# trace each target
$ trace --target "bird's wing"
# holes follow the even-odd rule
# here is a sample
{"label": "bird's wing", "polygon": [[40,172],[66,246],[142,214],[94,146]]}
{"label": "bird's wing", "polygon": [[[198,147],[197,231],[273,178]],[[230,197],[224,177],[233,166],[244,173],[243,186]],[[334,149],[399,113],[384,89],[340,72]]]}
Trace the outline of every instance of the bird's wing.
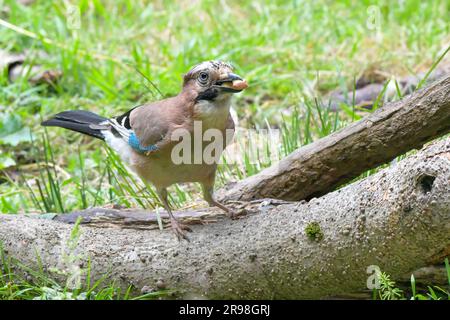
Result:
{"label": "bird's wing", "polygon": [[142,153],[151,152],[159,149],[166,140],[170,127],[170,123],[165,115],[164,106],[159,102],[149,104],[136,107],[117,117],[108,120],[112,133],[116,136],[120,136],[131,147],[136,151]]}

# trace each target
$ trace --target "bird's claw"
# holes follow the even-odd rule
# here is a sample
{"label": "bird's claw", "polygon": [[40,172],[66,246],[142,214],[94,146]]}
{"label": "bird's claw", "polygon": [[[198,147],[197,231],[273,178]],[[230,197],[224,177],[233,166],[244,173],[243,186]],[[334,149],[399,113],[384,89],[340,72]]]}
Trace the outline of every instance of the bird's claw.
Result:
{"label": "bird's claw", "polygon": [[228,209],[228,211],[226,211],[226,215],[229,219],[234,220],[238,219],[238,213],[237,213],[233,210]]}
{"label": "bird's claw", "polygon": [[232,220],[236,220],[240,219],[240,218],[248,213],[248,211],[247,210],[242,208],[236,209],[229,209],[228,207],[228,209],[226,212],[227,217]]}
{"label": "bird's claw", "polygon": [[171,219],[171,227],[177,238],[180,242],[183,239],[189,242],[190,240],[186,233],[187,232],[185,231],[190,232],[192,231],[190,227],[186,225],[180,224],[177,220],[173,219]]}
{"label": "bird's claw", "polygon": [[228,218],[232,219],[233,220],[238,219],[240,213],[235,211],[234,209],[231,209],[228,207],[219,202],[212,200],[214,201],[210,202],[210,206],[215,206],[223,210]]}

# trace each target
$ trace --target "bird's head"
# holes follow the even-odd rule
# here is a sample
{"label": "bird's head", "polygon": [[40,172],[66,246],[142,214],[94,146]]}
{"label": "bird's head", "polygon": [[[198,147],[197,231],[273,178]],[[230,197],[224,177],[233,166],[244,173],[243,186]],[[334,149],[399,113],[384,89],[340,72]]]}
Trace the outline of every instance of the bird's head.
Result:
{"label": "bird's head", "polygon": [[206,61],[194,66],[188,73],[184,75],[183,89],[196,93],[196,100],[205,100],[216,101],[229,98],[232,94],[240,92],[249,86],[247,82],[239,76],[233,73],[233,67],[231,64],[220,61]]}

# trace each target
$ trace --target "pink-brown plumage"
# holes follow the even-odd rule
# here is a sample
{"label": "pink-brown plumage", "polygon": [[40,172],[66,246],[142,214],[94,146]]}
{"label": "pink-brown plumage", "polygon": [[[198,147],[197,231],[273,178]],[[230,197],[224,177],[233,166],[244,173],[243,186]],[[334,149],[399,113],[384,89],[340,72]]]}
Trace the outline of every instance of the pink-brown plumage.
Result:
{"label": "pink-brown plumage", "polygon": [[[213,189],[217,163],[210,163],[202,158],[200,163],[176,163],[173,158],[173,152],[179,141],[173,138],[176,133],[182,130],[190,135],[191,150],[194,150],[195,139],[202,139],[204,133],[211,129],[221,133],[223,138],[223,150],[234,131],[234,123],[230,114],[231,98],[233,93],[239,92],[248,87],[246,81],[233,73],[233,69],[230,64],[218,61],[207,61],[195,66],[184,76],[182,90],[177,96],[139,106],[116,118],[107,119],[86,111],[67,111],[56,115],[51,119],[42,123],[48,126],[58,126],[90,135],[105,140],[127,163],[144,181],[152,183],[156,188],[165,208],[169,214],[172,226],[178,238],[187,238],[182,227],[174,218],[167,200],[167,187],[175,183],[190,182],[197,182],[201,183],[205,200],[211,205],[218,206],[232,215],[231,210],[215,200],[213,196]],[[200,140],[200,152],[204,151],[209,142]],[[195,125],[201,123],[200,137],[195,135]]]}

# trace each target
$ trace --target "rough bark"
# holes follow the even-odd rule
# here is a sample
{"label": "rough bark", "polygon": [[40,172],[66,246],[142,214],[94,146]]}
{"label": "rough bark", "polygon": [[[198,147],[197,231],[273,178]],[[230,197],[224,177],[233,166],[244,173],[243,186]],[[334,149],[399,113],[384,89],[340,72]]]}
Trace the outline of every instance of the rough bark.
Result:
{"label": "rough bark", "polygon": [[[0,239],[7,255],[17,258],[26,265],[37,267],[36,252],[40,257],[40,264],[47,270],[54,268],[71,271],[78,266],[85,267],[88,256],[91,261],[91,276],[94,281],[109,272],[109,278],[124,286],[132,284],[137,288],[164,288],[176,290],[182,297],[205,296],[211,298],[315,298],[340,295],[365,288],[368,275],[365,271],[369,265],[376,265],[396,278],[444,257],[450,245],[450,138],[435,143],[420,152],[369,177],[307,203],[266,200],[244,204],[248,214],[235,221],[223,218],[215,210],[217,222],[192,225],[191,242],[178,242],[170,231],[140,230],[136,226],[137,216],[132,217],[128,228],[122,224],[104,224],[98,229],[95,224],[81,225],[77,242],[69,241],[72,226],[66,223],[22,216],[0,215]],[[306,230],[315,225],[319,229],[308,234]],[[151,218],[142,225],[151,224]]]}
{"label": "rough bark", "polygon": [[399,101],[387,104],[370,115],[359,121],[352,124],[341,130],[297,150],[276,164],[255,175],[231,185],[227,190],[218,191],[218,197],[224,201],[235,200],[250,200],[264,198],[274,198],[288,200],[306,200],[323,195],[333,190],[337,187],[357,177],[367,170],[387,162],[408,151],[415,148],[421,148],[423,144],[432,139],[450,132],[450,74],[446,76],[427,87]]}

